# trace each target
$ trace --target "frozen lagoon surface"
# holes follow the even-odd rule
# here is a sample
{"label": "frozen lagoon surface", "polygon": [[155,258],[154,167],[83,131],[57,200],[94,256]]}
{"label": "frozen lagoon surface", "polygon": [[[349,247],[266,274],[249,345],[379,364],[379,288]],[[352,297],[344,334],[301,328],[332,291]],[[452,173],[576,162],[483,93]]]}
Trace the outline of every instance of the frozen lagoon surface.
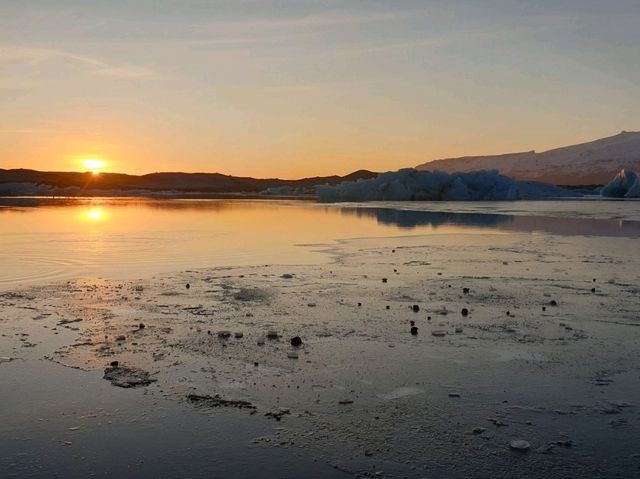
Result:
{"label": "frozen lagoon surface", "polygon": [[[2,269],[0,273],[0,373],[3,379],[0,445],[0,477],[418,477],[636,477],[640,472],[640,372],[638,360],[640,321],[639,201],[588,201],[485,203],[380,203],[321,205],[308,202],[86,200],[65,202],[14,200],[0,210]],[[105,367],[112,361],[149,372],[156,381],[145,387],[120,389],[101,378]],[[188,394],[219,396],[227,401],[249,401],[256,410],[189,403]],[[530,443],[527,453],[510,449],[513,439]],[[288,341],[301,335],[304,345],[293,349]],[[277,340],[264,338],[271,328],[279,334]],[[410,335],[411,320],[419,334]],[[230,339],[217,335],[230,330]]]}

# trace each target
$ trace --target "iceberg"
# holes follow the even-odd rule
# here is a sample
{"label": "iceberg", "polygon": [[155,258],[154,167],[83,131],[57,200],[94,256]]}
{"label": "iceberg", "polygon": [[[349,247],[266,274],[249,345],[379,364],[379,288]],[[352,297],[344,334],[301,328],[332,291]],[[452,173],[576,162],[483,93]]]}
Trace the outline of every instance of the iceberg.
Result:
{"label": "iceberg", "polygon": [[502,175],[496,170],[491,170],[463,173],[427,172],[409,168],[381,174],[376,178],[345,182],[335,186],[323,185],[315,187],[320,201],[328,202],[349,201],[502,201],[575,197],[581,195],[550,184],[531,181],[519,182],[512,178]]}
{"label": "iceberg", "polygon": [[620,198],[640,198],[640,179],[636,173],[622,169],[614,177],[607,185],[602,188],[600,192],[603,197]]}

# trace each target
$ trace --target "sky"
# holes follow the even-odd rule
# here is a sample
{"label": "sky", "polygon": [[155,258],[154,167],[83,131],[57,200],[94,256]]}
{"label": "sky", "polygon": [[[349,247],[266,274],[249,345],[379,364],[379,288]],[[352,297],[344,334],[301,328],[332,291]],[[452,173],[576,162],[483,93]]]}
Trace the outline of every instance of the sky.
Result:
{"label": "sky", "polygon": [[105,162],[105,170],[137,174],[161,171],[218,172],[242,176],[291,178],[347,173],[361,168],[388,171],[446,157],[547,149],[640,129],[640,8],[639,0],[323,0],[143,0],[61,1],[0,0],[0,168],[82,171],[87,158]]}

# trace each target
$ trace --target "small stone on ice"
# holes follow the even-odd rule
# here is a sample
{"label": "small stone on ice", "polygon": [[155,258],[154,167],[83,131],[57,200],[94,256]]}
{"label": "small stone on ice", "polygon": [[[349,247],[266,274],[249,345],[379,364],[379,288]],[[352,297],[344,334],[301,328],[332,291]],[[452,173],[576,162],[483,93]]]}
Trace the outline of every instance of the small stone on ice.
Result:
{"label": "small stone on ice", "polygon": [[512,440],[510,443],[510,447],[511,449],[519,451],[524,452],[528,451],[530,448],[530,444],[528,441],[524,440]]}
{"label": "small stone on ice", "polygon": [[496,418],[487,418],[487,420],[491,422],[497,427],[502,427],[507,426],[507,424],[500,420]]}

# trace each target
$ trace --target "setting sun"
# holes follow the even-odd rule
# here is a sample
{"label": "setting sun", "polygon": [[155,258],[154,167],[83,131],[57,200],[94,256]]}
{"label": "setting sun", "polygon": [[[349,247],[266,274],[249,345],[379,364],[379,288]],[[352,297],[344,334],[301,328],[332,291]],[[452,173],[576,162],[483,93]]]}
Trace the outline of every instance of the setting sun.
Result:
{"label": "setting sun", "polygon": [[94,174],[99,174],[101,169],[102,169],[107,165],[104,161],[92,158],[91,159],[87,159],[83,160],[83,165],[86,170],[90,170]]}

